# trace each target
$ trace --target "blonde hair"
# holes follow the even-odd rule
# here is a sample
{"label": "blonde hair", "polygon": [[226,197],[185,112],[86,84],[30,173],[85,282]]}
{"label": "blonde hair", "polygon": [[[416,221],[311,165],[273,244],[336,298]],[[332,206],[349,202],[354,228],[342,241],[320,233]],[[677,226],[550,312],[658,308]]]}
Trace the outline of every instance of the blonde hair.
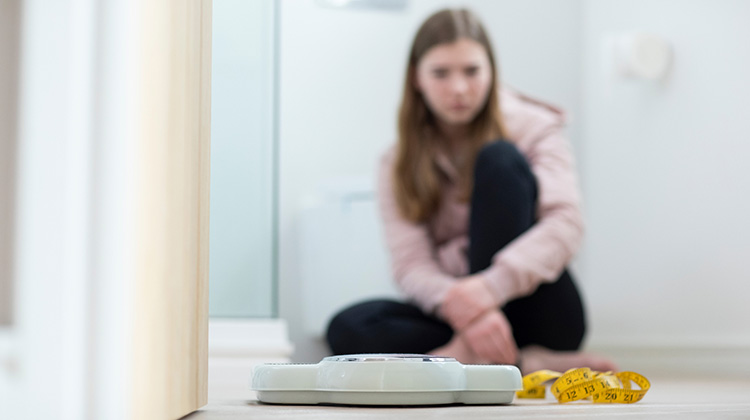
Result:
{"label": "blonde hair", "polygon": [[492,78],[489,92],[485,105],[470,124],[469,160],[459,169],[463,200],[468,201],[473,187],[473,171],[475,158],[482,146],[495,139],[503,137],[505,133],[500,110],[497,69],[490,42],[482,25],[474,14],[465,9],[457,10],[445,9],[430,16],[419,29],[411,47],[398,119],[398,138],[393,175],[393,188],[398,206],[403,217],[414,222],[424,222],[434,214],[440,204],[443,176],[436,163],[438,148],[436,120],[415,84],[416,68],[420,60],[428,50],[437,45],[451,43],[463,38],[471,39],[481,44],[486,51],[491,66]]}

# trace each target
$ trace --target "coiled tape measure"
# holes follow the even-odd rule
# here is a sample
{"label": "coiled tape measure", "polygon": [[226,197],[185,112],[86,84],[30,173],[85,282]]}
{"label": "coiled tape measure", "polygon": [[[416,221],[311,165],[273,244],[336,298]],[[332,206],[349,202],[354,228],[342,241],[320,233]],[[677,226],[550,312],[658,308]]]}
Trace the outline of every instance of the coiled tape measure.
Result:
{"label": "coiled tape measure", "polygon": [[[557,400],[562,403],[580,400],[590,397],[593,403],[633,403],[641,400],[650,388],[650,382],[643,376],[637,373],[628,371],[615,373],[609,372],[597,372],[587,368],[578,368],[562,373],[549,370],[542,370],[534,372],[523,377],[523,389],[516,393],[518,398],[545,398],[546,388],[543,383],[556,379],[549,388]],[[631,383],[635,383],[641,389],[633,389]]]}
{"label": "coiled tape measure", "polygon": [[[358,354],[328,357],[316,364],[265,364],[255,368],[250,387],[257,392],[258,400],[265,403],[286,404],[397,405],[484,404],[510,404],[515,394],[518,398],[545,398],[546,390],[545,383],[555,380],[549,388],[560,403],[590,398],[594,403],[632,403],[641,400],[650,387],[649,380],[634,372],[597,372],[587,368],[572,369],[564,373],[543,370],[521,377],[520,372],[514,365],[464,365],[452,358],[417,354]],[[640,388],[633,389],[632,382]]]}

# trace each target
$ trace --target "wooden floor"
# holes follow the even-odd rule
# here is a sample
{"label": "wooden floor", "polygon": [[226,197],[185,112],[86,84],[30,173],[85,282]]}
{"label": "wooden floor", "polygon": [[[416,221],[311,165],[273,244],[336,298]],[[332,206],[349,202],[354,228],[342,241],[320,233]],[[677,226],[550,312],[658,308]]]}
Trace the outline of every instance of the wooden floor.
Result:
{"label": "wooden floor", "polygon": [[238,395],[213,389],[209,397],[209,405],[185,418],[190,420],[271,419],[276,420],[285,419],[323,420],[336,419],[374,419],[393,420],[399,418],[418,419],[516,419],[614,417],[650,418],[711,419],[729,418],[734,419],[750,419],[750,379],[699,379],[666,377],[649,377],[652,387],[643,400],[635,404],[619,405],[592,404],[586,401],[566,404],[559,404],[548,396],[547,400],[517,400],[510,406],[458,406],[403,408],[342,407],[338,406],[286,406],[266,405],[258,403],[250,391]]}

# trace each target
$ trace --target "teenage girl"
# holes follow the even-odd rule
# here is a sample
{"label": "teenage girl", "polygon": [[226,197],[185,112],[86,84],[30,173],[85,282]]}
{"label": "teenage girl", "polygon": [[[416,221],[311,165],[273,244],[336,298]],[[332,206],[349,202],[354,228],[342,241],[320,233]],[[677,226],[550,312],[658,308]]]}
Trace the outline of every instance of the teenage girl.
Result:
{"label": "teenage girl", "polygon": [[580,295],[567,266],[580,244],[583,231],[579,192],[570,144],[563,135],[564,117],[558,109],[528,98],[500,84],[489,39],[477,17],[467,10],[443,10],[429,17],[419,29],[411,47],[398,121],[398,141],[381,159],[379,182],[379,204],[396,282],[409,301],[378,300],[359,303],[338,314],[329,325],[327,339],[334,354],[369,353],[426,353],[453,357],[464,363],[494,363],[517,364],[525,373],[544,368],[559,370],[584,366],[603,371],[616,369],[610,360],[578,351],[584,336],[585,317]]}

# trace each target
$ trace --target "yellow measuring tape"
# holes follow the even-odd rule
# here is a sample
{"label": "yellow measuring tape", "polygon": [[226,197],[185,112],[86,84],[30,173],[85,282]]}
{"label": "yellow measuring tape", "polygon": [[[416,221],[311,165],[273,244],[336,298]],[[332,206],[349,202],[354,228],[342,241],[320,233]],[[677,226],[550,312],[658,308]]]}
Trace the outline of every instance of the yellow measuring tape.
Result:
{"label": "yellow measuring tape", "polygon": [[[517,398],[544,398],[546,388],[544,383],[556,379],[549,388],[559,402],[564,403],[579,400],[590,397],[594,403],[633,403],[642,399],[650,387],[650,382],[643,376],[634,372],[621,372],[617,373],[592,371],[588,368],[578,368],[562,373],[549,370],[542,370],[534,372],[523,377],[523,390],[517,392]],[[641,389],[633,389],[631,382],[636,384]]]}

